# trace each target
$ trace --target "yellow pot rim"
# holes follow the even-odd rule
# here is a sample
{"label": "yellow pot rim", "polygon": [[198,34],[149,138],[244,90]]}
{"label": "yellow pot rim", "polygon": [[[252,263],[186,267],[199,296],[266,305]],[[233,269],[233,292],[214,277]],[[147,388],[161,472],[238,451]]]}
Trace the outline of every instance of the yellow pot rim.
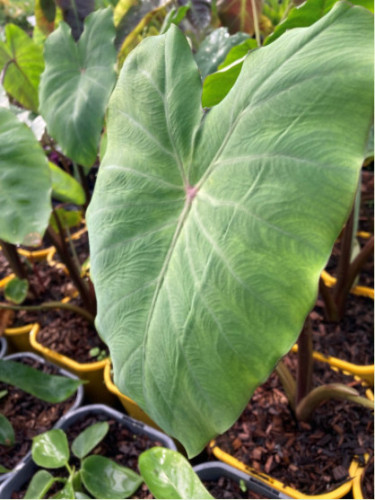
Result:
{"label": "yellow pot rim", "polygon": [[35,324],[33,323],[29,323],[31,324],[27,324],[20,327],[14,327],[6,328],[4,331],[4,333],[8,336],[14,336],[22,334],[28,333],[31,331]]}
{"label": "yellow pot rim", "polygon": [[[374,300],[374,289],[369,287],[359,285],[352,288],[351,291],[352,294],[369,298],[373,300]],[[324,269],[321,274],[321,276],[326,286],[331,287],[335,284],[337,280],[326,271]]]}
{"label": "yellow pot rim", "polygon": [[22,248],[18,248],[18,253],[24,257],[31,259],[35,259],[40,260],[45,259],[52,248],[54,248],[55,247],[51,246],[44,249],[34,250],[30,251]]}
{"label": "yellow pot rim", "polygon": [[116,385],[113,382],[111,374],[111,362],[110,358],[107,358],[105,367],[104,368],[104,381],[107,388],[110,392],[118,397],[122,398],[129,402],[129,403],[136,404],[132,399],[120,392]]}
{"label": "yellow pot rim", "polygon": [[12,280],[15,276],[15,275],[16,274],[12,273],[0,280],[0,289],[5,287],[8,282]]}
{"label": "yellow pot rim", "polygon": [[323,494],[311,496],[312,495],[307,495],[289,486],[284,485],[283,483],[273,478],[267,474],[259,472],[243,463],[224,451],[217,445],[215,440],[212,440],[209,445],[215,457],[219,460],[232,466],[272,487],[290,497],[296,499],[337,499],[342,498],[351,490],[353,483],[353,478],[355,475],[358,468],[358,463],[355,459],[351,463],[348,471],[351,478],[337,488],[334,489]]}
{"label": "yellow pot rim", "polygon": [[107,358],[103,360],[91,362],[92,363],[81,363],[48,348],[39,343],[36,338],[38,333],[40,329],[40,324],[36,323],[33,327],[30,332],[30,343],[34,349],[46,357],[48,357],[56,362],[61,365],[61,363],[73,371],[78,371],[82,373],[97,370],[104,369],[107,363]]}

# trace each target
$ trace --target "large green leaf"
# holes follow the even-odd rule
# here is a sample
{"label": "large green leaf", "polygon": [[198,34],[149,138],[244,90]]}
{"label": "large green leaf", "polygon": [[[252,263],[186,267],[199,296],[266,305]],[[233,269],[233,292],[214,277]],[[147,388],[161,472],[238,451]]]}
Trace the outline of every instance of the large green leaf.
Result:
{"label": "large green leaf", "polygon": [[108,120],[108,143],[88,215],[92,275],[98,299],[97,328],[111,350],[115,382],[122,392],[135,400],[167,433],[180,439],[190,456],[198,453],[210,438],[224,431],[237,419],[257,385],[266,379],[280,357],[291,348],[316,297],[319,277],[353,202],[372,117],[373,87],[373,17],[367,10],[341,2],[325,17],[309,28],[292,30],[270,45],[249,53],[239,77],[226,98],[204,115],[201,106],[201,81],[187,42],[174,25],[165,35],[145,40],[127,59],[112,97]]}
{"label": "large green leaf", "polygon": [[192,468],[189,462],[179,453],[175,451],[160,447],[154,447],[140,454],[139,461],[139,469],[148,487],[155,498],[164,499],[168,498],[179,499],[209,499],[213,498],[208,492]]}
{"label": "large green leaf", "polygon": [[76,44],[72,37],[69,26],[63,22],[48,38],[45,45],[45,59],[46,67],[41,79],[39,99],[41,113],[46,121],[49,132],[61,146],[66,155],[83,166],[91,167],[96,158],[106,108],[116,77],[114,66],[116,59],[116,53],[113,42],[115,34],[111,9],[95,11],[86,18],[84,32]]}
{"label": "large green leaf", "polygon": [[29,244],[39,244],[47,225],[51,209],[51,186],[47,159],[42,149],[30,129],[19,121],[10,111],[0,107],[0,239],[16,244],[22,243]]}
{"label": "large green leaf", "polygon": [[6,42],[0,42],[0,72],[4,70],[3,85],[5,90],[23,106],[36,112],[38,109],[38,89],[40,78],[44,68],[44,63],[42,49],[19,27],[13,24],[7,24],[5,30]]}
{"label": "large green leaf", "polygon": [[41,372],[41,371],[21,363],[9,360],[0,360],[0,381],[6,383],[13,385],[29,393],[42,400],[52,403],[57,403],[65,400],[76,392],[77,388],[82,384],[82,380],[74,379],[68,377],[57,375],[51,375]]}

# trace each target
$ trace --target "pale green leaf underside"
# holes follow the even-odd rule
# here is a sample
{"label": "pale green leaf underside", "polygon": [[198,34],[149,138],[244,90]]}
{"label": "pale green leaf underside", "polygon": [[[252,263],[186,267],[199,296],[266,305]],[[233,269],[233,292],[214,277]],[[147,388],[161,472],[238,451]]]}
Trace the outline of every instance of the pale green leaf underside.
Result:
{"label": "pale green leaf underside", "polygon": [[181,440],[190,455],[198,453],[210,438],[225,431],[239,416],[255,387],[267,378],[278,359],[291,348],[316,297],[318,278],[352,203],[370,125],[372,104],[372,14],[342,3],[312,27],[291,31],[269,46],[250,53],[238,79],[226,98],[203,118],[200,78],[187,42],[179,30],[172,26],[166,35],[146,39],[127,59],[111,100],[108,124],[108,143],[88,215],[92,274],[98,298],[97,328],[111,350],[115,381],[121,391],[135,400],[165,431]]}
{"label": "pale green leaf underside", "polygon": [[69,27],[66,23],[62,22],[57,30],[50,35],[45,45],[45,59],[46,67],[41,79],[39,98],[41,113],[46,121],[49,133],[58,141],[62,148],[64,153],[76,162],[90,168],[96,159],[100,136],[103,125],[105,109],[116,78],[115,69],[116,53],[113,42],[115,34],[111,10],[106,9],[94,12],[86,18],[84,32],[76,44],[72,38]]}
{"label": "pale green leaf underside", "polygon": [[0,108],[0,239],[16,244],[25,243],[41,240],[48,223],[51,206],[51,186],[47,158],[32,132],[27,126],[19,122],[17,118],[8,110]]}

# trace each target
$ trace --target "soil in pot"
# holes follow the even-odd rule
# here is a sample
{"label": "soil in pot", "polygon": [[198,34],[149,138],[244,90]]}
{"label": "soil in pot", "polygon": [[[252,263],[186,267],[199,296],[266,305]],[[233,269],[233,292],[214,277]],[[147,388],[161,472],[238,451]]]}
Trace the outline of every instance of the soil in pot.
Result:
{"label": "soil in pot", "polygon": [[[74,423],[65,431],[70,445],[75,438],[85,429],[96,422],[107,421],[110,427],[109,431],[105,437],[90,454],[95,454],[104,456],[113,460],[119,464],[128,467],[138,473],[138,457],[144,451],[154,446],[163,446],[160,442],[154,440],[145,435],[136,435],[131,432],[114,419],[110,419],[105,415],[89,414]],[[154,498],[151,494],[146,485],[142,484],[135,494],[130,498],[139,499],[149,499]],[[12,498],[23,498],[27,489],[13,493]],[[55,471],[50,471],[54,475],[62,477],[66,473],[65,469],[59,469]],[[69,463],[79,468],[79,460],[73,457]],[[50,490],[48,494],[49,498],[53,496],[62,486]]]}
{"label": "soil in pot", "polygon": [[10,266],[2,251],[0,249],[0,280],[1,280],[7,276],[12,273],[11,267]]}
{"label": "soil in pot", "polygon": [[[6,384],[0,382],[0,390],[7,390],[8,394],[0,399],[0,413],[4,414],[10,421],[15,431],[15,444],[11,447],[0,445],[0,464],[10,470],[30,451],[31,447],[32,438],[37,435],[50,429],[70,408],[73,404],[76,396],[74,395],[62,403],[54,404],[45,402],[13,386]],[[23,363],[38,369],[49,374],[59,374],[58,368],[48,364],[43,364],[36,360],[24,357]]]}
{"label": "soil in pot", "polygon": [[[37,341],[52,350],[68,357],[80,363],[89,363],[105,358],[108,354],[108,350],[106,346],[100,338],[95,328],[84,318],[72,312],[65,310],[51,310],[44,313],[41,323],[41,328],[37,336]],[[82,307],[79,299],[75,299],[70,302],[76,304]]]}
{"label": "soil in pot", "polygon": [[[43,302],[56,301],[60,301],[67,296],[72,296],[75,292],[74,286],[70,278],[63,270],[51,267],[43,260],[38,262],[29,262],[28,266],[29,270],[29,280],[31,288],[35,291],[35,297],[29,295],[22,305],[38,305]],[[31,323],[39,322],[44,315],[46,311],[15,311],[14,319],[12,327],[20,326]],[[2,290],[0,292],[0,301],[5,301]]]}
{"label": "soil in pot", "polygon": [[214,498],[219,499],[261,499],[266,497],[261,496],[252,491],[247,489],[246,485],[242,485],[236,481],[232,479],[221,476],[218,480],[212,481],[203,481],[203,483],[206,488]]}
{"label": "soil in pot", "polygon": [[374,497],[374,457],[373,454],[366,465],[364,473],[361,484],[362,488],[363,497],[366,499],[373,499]]}
{"label": "soil in pot", "polygon": [[[322,494],[336,488],[348,479],[348,470],[351,460],[356,454],[362,456],[373,449],[373,416],[369,410],[344,401],[329,401],[316,409],[310,422],[306,423],[297,421],[289,406],[288,402],[277,376],[274,372],[265,384],[258,388],[244,411],[236,423],[223,435],[218,437],[216,442],[219,447],[245,464],[271,476],[286,485],[310,495]],[[330,370],[327,364],[314,362],[314,385],[336,382],[347,383],[364,393],[361,386],[351,378]],[[284,360],[292,370],[296,368],[296,357],[290,353]]]}

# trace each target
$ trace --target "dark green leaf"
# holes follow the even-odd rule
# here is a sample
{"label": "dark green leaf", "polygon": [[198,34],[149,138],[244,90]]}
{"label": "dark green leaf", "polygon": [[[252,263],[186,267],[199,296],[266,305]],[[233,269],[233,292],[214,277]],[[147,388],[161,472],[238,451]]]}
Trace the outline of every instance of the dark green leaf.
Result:
{"label": "dark green leaf", "polygon": [[1,412],[0,415],[0,444],[3,445],[7,446],[11,446],[14,444],[15,438],[14,430],[11,423],[10,422]]}
{"label": "dark green leaf", "polygon": [[71,483],[67,482],[63,488],[54,495],[53,496],[52,498],[59,499],[75,499],[75,493]]}
{"label": "dark green leaf", "polygon": [[105,457],[92,455],[86,458],[82,461],[81,474],[82,481],[85,487],[95,498],[102,499],[119,499],[128,498],[136,491],[143,481],[141,477],[130,469],[119,465]]}
{"label": "dark green leaf", "polygon": [[29,393],[42,400],[52,403],[57,403],[65,400],[76,392],[78,387],[82,384],[81,380],[74,379],[67,377],[56,375],[49,375],[22,363],[9,360],[0,360],[0,381],[13,385]]}
{"label": "dark green leaf", "polygon": [[239,44],[249,37],[249,35],[245,33],[237,33],[234,35],[229,35],[227,28],[219,28],[215,30],[203,41],[195,55],[195,59],[203,80],[209,74],[217,70],[218,67],[224,60],[231,48]]}
{"label": "dark green leaf", "polygon": [[[82,212],[79,210],[67,210],[60,208],[54,211],[57,215],[62,226],[69,229],[79,226],[82,221]],[[55,232],[58,232],[58,226],[54,214],[51,214],[50,222],[50,226],[52,227]]]}
{"label": "dark green leaf", "polygon": [[142,453],[139,458],[139,467],[141,474],[153,496],[158,499],[209,499],[214,498],[209,493],[193,470],[189,462],[179,453],[175,451],[160,447],[154,447]]}
{"label": "dark green leaf", "polygon": [[25,279],[20,279],[16,277],[6,283],[4,290],[4,295],[7,300],[12,302],[16,304],[21,304],[26,298],[28,292],[29,286],[29,282]]}
{"label": "dark green leaf", "polygon": [[0,466],[0,473],[3,474],[10,472],[11,472],[10,470],[6,468],[1,465]]}
{"label": "dark green leaf", "polygon": [[47,471],[43,470],[39,470],[33,477],[30,482],[24,497],[26,499],[39,499],[43,498],[54,483],[56,479]]}
{"label": "dark green leaf", "polygon": [[116,59],[116,53],[113,43],[115,32],[110,8],[91,13],[85,20],[85,30],[78,42],[74,42],[67,24],[63,22],[48,38],[45,45],[45,58],[46,68],[41,78],[40,91],[40,110],[47,123],[48,131],[60,145],[65,155],[82,165],[90,168],[96,159],[100,136],[103,125],[105,109],[116,78],[114,67]]}
{"label": "dark green leaf", "polygon": [[80,433],[75,439],[72,444],[72,451],[78,458],[82,459],[95,448],[100,441],[104,438],[107,433],[109,429],[109,424],[106,422],[99,422],[90,426]]}
{"label": "dark green leaf", "polygon": [[53,429],[33,438],[32,449],[32,458],[36,464],[42,467],[53,469],[63,467],[68,463],[70,454],[69,451],[69,447],[66,435],[64,431],[60,429]]}

